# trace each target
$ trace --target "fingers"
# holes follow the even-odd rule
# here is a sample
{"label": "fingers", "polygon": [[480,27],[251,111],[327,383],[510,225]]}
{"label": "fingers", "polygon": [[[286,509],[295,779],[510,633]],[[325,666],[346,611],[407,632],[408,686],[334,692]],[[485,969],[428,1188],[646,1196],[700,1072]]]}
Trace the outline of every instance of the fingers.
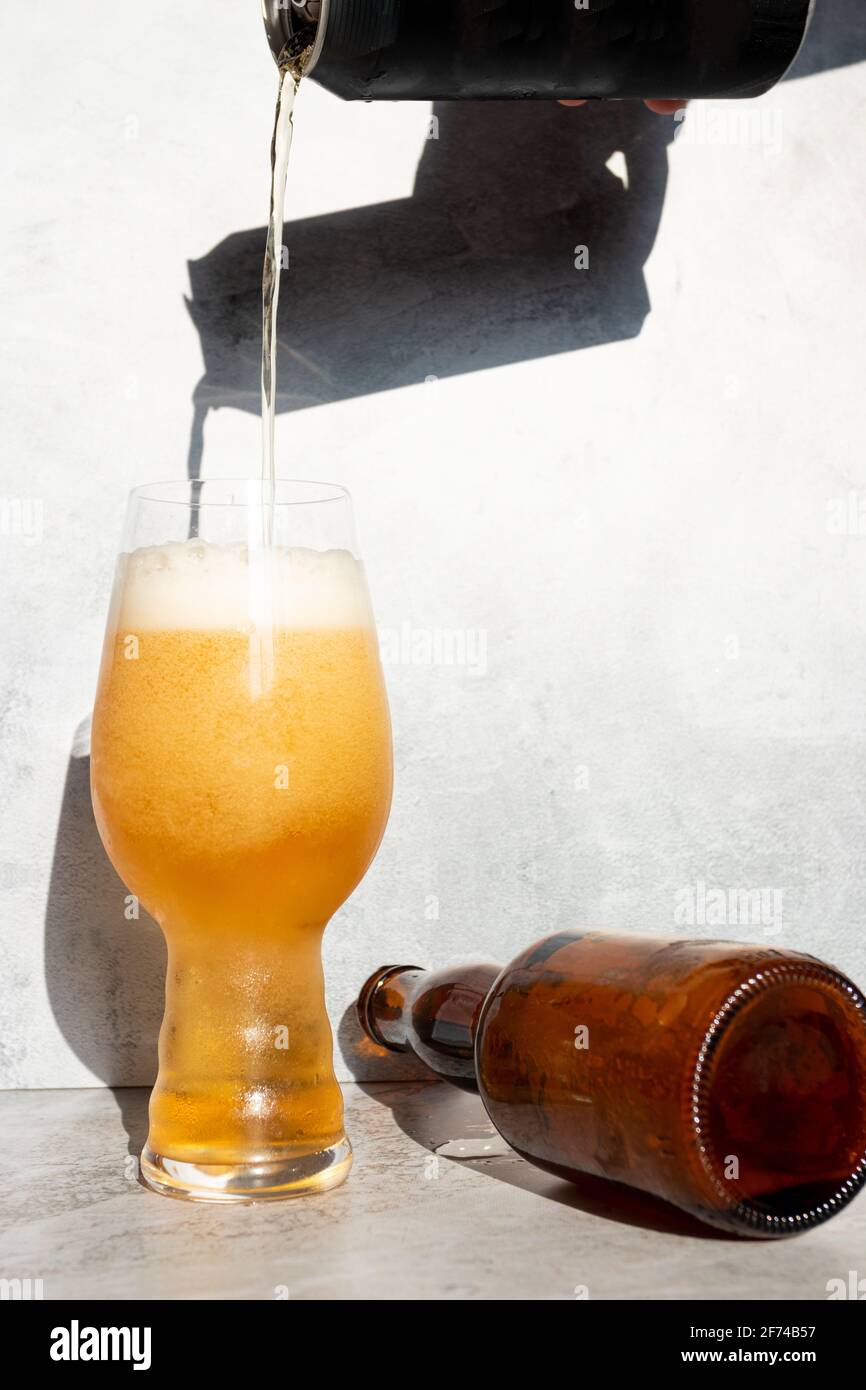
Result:
{"label": "fingers", "polygon": [[[687,106],[688,101],[680,99],[649,99],[645,103],[649,110],[661,115],[670,115]],[[588,103],[584,100],[563,100],[558,103],[567,107],[578,107]]]}

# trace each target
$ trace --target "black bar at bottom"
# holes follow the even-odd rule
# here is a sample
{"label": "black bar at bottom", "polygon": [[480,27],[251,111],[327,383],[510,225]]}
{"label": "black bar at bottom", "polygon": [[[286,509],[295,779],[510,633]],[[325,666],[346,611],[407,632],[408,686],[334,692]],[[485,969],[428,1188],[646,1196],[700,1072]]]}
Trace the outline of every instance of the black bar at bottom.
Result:
{"label": "black bar at bottom", "polygon": [[[709,1366],[775,1369],[798,1365],[826,1377],[860,1364],[864,1330],[863,1310],[839,1305],[866,1300],[865,1280],[822,1301],[593,1302],[578,1296],[564,1315],[548,1315],[541,1327],[556,1339],[548,1343],[529,1333],[523,1350],[535,1365],[534,1380],[562,1375],[554,1366],[566,1348],[560,1337],[565,1330],[578,1357],[574,1371],[581,1374],[582,1352],[597,1366],[602,1359],[606,1374],[667,1372],[675,1368],[694,1371]],[[6,1307],[4,1350],[16,1366],[63,1377],[83,1371],[91,1377],[104,1367],[121,1374],[227,1374],[228,1364],[246,1358],[251,1376],[291,1375],[301,1346],[308,1366],[316,1364],[317,1324],[310,1325],[307,1301],[251,1302],[22,1302]],[[381,1336],[379,1315],[373,1310],[340,1339],[327,1335],[327,1380],[332,1382],[341,1342],[350,1367],[357,1364],[364,1337],[374,1345]],[[413,1354],[413,1333],[406,1328],[402,1343],[403,1373],[413,1377],[412,1355],[423,1365],[430,1335],[424,1322],[415,1322],[418,1344]],[[495,1335],[478,1340],[480,1365],[495,1366],[497,1340]],[[466,1379],[466,1348],[460,1351],[460,1378]]]}

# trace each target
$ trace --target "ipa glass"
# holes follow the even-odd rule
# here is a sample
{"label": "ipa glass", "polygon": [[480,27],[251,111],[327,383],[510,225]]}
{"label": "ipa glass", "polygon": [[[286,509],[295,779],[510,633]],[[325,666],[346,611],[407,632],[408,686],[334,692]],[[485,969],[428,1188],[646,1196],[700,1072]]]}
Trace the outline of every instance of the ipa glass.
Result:
{"label": "ipa glass", "polygon": [[110,611],[93,723],[92,794],[97,824],[112,864],[164,932],[168,954],[166,1003],[142,1174],[149,1186],[174,1196],[225,1201],[287,1197],[334,1187],[346,1177],[351,1163],[324,999],[320,944],[326,924],[360,881],[377,851],[389,812],[392,783],[391,733],[377,640],[347,492],[333,485],[278,481],[272,502],[258,481],[220,481],[150,485],[132,492]]}

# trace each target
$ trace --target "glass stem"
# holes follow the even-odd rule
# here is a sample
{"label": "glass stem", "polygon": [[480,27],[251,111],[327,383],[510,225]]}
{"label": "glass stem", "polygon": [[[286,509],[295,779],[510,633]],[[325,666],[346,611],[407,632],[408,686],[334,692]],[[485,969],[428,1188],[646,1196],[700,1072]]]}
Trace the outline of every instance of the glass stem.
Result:
{"label": "glass stem", "polygon": [[325,1008],[321,955],[322,929],[311,928],[287,933],[256,933],[251,923],[208,936],[199,925],[197,931],[167,930],[168,960],[165,1013],[159,1042],[159,1076],[151,1098],[149,1150],[174,1160],[205,1165],[262,1163],[326,1149],[343,1139],[343,1098],[333,1073],[331,1032]]}

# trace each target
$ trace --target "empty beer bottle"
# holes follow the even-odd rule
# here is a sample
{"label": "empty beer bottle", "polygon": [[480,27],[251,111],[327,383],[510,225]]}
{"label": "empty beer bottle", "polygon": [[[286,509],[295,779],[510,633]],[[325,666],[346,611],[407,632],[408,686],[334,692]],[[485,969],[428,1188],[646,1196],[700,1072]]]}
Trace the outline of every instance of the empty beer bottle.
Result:
{"label": "empty beer bottle", "polygon": [[412,1051],[440,1077],[479,1093],[494,1125],[519,1155],[564,1179],[589,1174],[627,1184],[675,1204],[707,1223],[741,1235],[782,1236],[812,1228],[841,1210],[866,1181],[866,999],[848,978],[812,956],[757,945],[577,930],[552,936],[529,948],[503,970],[489,963],[430,972],[407,966],[383,967],[366,982],[358,1002],[361,1023],[369,1038],[393,1051]]}

